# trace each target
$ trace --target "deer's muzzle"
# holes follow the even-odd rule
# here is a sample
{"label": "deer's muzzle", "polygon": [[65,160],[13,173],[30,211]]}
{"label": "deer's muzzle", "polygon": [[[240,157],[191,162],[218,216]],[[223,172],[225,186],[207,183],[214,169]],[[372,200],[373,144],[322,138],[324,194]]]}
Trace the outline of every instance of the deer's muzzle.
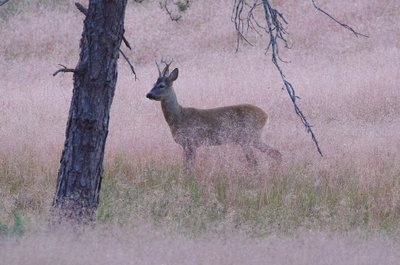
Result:
{"label": "deer's muzzle", "polygon": [[148,92],[146,96],[148,99],[155,100],[156,100],[156,98],[153,94],[149,92],[149,94]]}

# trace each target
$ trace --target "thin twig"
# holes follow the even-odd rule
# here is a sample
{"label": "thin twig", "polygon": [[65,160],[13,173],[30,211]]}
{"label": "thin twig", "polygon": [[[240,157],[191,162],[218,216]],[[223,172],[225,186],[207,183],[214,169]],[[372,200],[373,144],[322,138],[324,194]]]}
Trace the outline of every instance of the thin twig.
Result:
{"label": "thin twig", "polygon": [[315,1],[313,0],[311,0],[315,8],[316,9],[320,12],[327,16],[335,22],[341,26],[352,32],[356,37],[362,36],[363,37],[369,38],[369,36],[358,32],[356,31],[351,27],[346,24],[341,22],[325,11],[316,5]]}
{"label": "thin twig", "polygon": [[181,18],[183,16],[177,15],[173,15],[171,11],[169,10],[168,5],[168,0],[164,0],[164,2],[159,2],[161,9],[164,9],[169,16],[172,21],[178,22]]}
{"label": "thin twig", "polygon": [[123,35],[123,39],[122,39],[124,43],[127,47],[127,49],[128,47],[131,51],[132,49],[130,44],[124,36]]}
{"label": "thin twig", "polygon": [[64,65],[60,64],[57,65],[61,66],[61,68],[55,72],[54,71],[53,76],[56,76],[58,73],[63,72],[63,73],[70,72],[77,73],[77,70],[76,69],[68,68]]}
{"label": "thin twig", "polygon": [[[258,35],[262,35],[259,31],[259,29],[268,33],[268,29],[264,26],[263,26],[259,23],[254,15],[254,12],[258,6],[262,5],[262,3],[258,3],[258,1],[255,1],[252,6],[250,6],[247,17],[247,32],[249,28],[250,28],[255,31]],[[255,27],[254,25],[255,23]]]}
{"label": "thin twig", "polygon": [[[237,53],[239,50],[240,43],[244,41],[245,42],[251,46],[255,46],[243,35],[245,25],[244,21],[245,21],[242,15],[244,8],[244,4],[245,6],[244,0],[235,0],[234,7],[232,12],[231,21],[234,23],[237,34],[237,38],[236,51]],[[248,24],[247,29],[249,26]]]}
{"label": "thin twig", "polygon": [[127,56],[124,53],[120,48],[119,51],[122,55],[126,61],[129,65],[131,69],[133,74],[134,74],[135,80],[135,81],[138,80],[134,67]]}
{"label": "thin twig", "polygon": [[79,2],[75,2],[75,6],[76,6],[78,10],[86,16],[87,14],[87,10],[88,12],[87,8],[86,8],[81,4]]}

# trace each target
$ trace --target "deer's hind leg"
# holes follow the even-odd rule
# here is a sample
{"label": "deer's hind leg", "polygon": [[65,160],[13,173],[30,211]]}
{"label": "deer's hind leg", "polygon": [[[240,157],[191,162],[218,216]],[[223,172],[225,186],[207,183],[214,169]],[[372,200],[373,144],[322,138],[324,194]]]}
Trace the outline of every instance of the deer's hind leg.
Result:
{"label": "deer's hind leg", "polygon": [[257,166],[257,162],[256,158],[254,154],[253,148],[249,145],[241,145],[243,151],[245,155],[247,162],[247,167],[250,169],[255,169]]}
{"label": "deer's hind leg", "polygon": [[266,153],[276,161],[276,162],[281,163],[282,161],[282,154],[276,149],[275,149],[259,140],[254,143],[253,142],[253,146],[259,150],[264,153]]}

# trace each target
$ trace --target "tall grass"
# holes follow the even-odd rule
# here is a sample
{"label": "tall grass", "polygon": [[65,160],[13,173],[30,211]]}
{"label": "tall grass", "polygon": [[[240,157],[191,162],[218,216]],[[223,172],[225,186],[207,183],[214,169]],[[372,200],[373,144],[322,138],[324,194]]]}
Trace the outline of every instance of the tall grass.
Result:
{"label": "tall grass", "polygon": [[[341,168],[330,171],[322,170],[315,171],[310,164],[299,164],[282,172],[255,172],[251,174],[234,174],[225,172],[211,173],[208,169],[203,169],[192,176],[185,176],[177,166],[145,168],[133,175],[132,166],[116,161],[108,167],[110,171],[105,174],[105,188],[99,210],[99,220],[109,222],[134,219],[138,216],[147,216],[156,224],[161,223],[173,228],[178,228],[188,232],[215,231],[227,229],[242,228],[256,235],[280,232],[287,233],[300,229],[344,231],[361,230],[373,231],[378,230],[390,232],[398,231],[400,208],[397,194],[400,186],[400,168],[381,173],[392,180],[386,183],[375,184],[365,183],[354,174],[352,168]],[[132,179],[132,175],[138,176],[137,179]]]}
{"label": "tall grass", "polygon": [[[304,229],[318,231],[349,231],[360,230],[368,232],[379,231],[394,235],[399,233],[399,217],[400,168],[396,165],[385,165],[385,169],[374,177],[381,180],[370,183],[365,181],[351,168],[316,169],[311,163],[297,164],[280,171],[273,170],[257,172],[235,172],[207,167],[196,170],[193,175],[185,175],[180,164],[172,162],[148,161],[142,164],[126,160],[120,155],[107,162],[97,219],[99,224],[133,227],[147,221],[153,226],[190,235],[213,232],[219,233],[239,229],[256,236],[278,233],[287,234]],[[55,184],[54,177],[56,167],[35,167],[39,164],[33,157],[26,165],[26,161],[3,161],[0,182],[2,188],[0,210],[1,223],[5,228],[15,226],[16,218],[21,218],[26,226],[33,231],[41,230],[46,221],[48,209],[50,205]]]}

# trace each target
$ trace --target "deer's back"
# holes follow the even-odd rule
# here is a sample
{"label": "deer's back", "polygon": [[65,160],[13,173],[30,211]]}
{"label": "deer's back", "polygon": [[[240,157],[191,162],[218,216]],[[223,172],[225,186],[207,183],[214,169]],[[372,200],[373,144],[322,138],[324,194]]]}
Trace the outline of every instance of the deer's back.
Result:
{"label": "deer's back", "polygon": [[257,139],[268,118],[267,114],[261,109],[253,105],[246,104],[207,109],[182,108],[182,117],[181,121],[170,128],[173,134],[175,139],[178,143],[190,141],[197,146],[204,145],[216,145],[233,142],[238,143],[251,141]]}

